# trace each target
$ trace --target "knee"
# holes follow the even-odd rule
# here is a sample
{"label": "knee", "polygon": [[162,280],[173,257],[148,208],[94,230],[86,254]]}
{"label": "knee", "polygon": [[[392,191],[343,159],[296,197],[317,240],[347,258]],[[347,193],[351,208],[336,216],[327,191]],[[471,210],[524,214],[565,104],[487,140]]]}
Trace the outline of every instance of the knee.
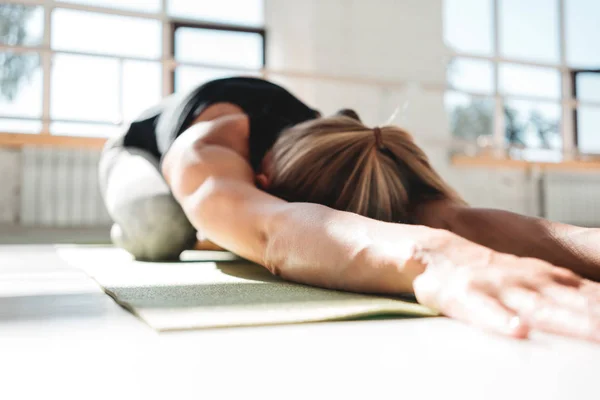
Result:
{"label": "knee", "polygon": [[181,252],[193,248],[196,238],[196,231],[187,218],[179,205],[172,196],[165,194],[137,200],[127,205],[122,205],[116,212],[115,219],[116,223],[111,232],[111,236],[115,245],[129,251],[137,260],[155,261],[178,260]]}

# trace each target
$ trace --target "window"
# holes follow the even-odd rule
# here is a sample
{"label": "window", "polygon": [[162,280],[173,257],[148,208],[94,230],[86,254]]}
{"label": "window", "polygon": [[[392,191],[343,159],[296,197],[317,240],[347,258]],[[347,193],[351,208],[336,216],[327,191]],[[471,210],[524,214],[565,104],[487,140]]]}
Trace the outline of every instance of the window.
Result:
{"label": "window", "polygon": [[265,41],[263,0],[184,1],[170,0],[64,0],[49,2],[42,0],[9,0],[7,4],[0,4],[0,122],[0,132],[106,137],[117,133],[141,112],[175,90],[185,90],[206,80],[233,75],[259,75],[265,63]]}
{"label": "window", "polygon": [[493,66],[491,62],[482,60],[471,59],[455,58],[448,68],[448,79],[451,87],[455,89],[486,94],[492,94],[494,90],[493,70]]}
{"label": "window", "polygon": [[450,121],[451,131],[456,139],[462,142],[478,144],[485,147],[491,139],[491,134],[493,127],[493,120],[494,104],[493,100],[487,97],[476,97],[458,92],[447,92],[445,98],[446,108],[450,110]]}
{"label": "window", "polygon": [[61,2],[85,5],[119,9],[146,12],[159,12],[161,9],[161,0],[61,0]]}
{"label": "window", "polygon": [[264,26],[264,9],[263,0],[196,0],[192,1],[188,0],[169,0],[168,13],[175,18],[194,19],[204,22],[208,22],[258,28]]}
{"label": "window", "polygon": [[218,25],[180,23],[173,25],[173,38],[172,38],[174,57],[178,65],[174,74],[174,85],[177,91],[186,90],[200,82],[232,75],[256,75],[265,64],[265,31],[259,28],[231,27],[225,29]]}
{"label": "window", "polygon": [[574,109],[573,116],[575,127],[575,142],[582,153],[596,154],[600,154],[600,70],[574,70],[571,75],[572,85],[571,91],[575,97],[580,102],[580,106]]}
{"label": "window", "polygon": [[446,104],[454,137],[480,145],[503,144],[513,156],[554,159],[559,155],[579,153],[600,153],[600,51],[595,38],[600,37],[600,3],[589,0],[444,0],[444,29],[445,41],[452,54],[452,60],[448,67],[448,89]]}
{"label": "window", "polygon": [[153,59],[160,58],[162,49],[161,42],[162,28],[161,21],[142,18],[103,14],[64,9],[55,9],[52,13],[51,46],[54,50],[81,52],[97,54],[105,54]]}
{"label": "window", "polygon": [[503,58],[552,63],[559,63],[560,59],[559,48],[559,35],[558,0],[499,0],[498,4],[499,36],[499,53]]}
{"label": "window", "polygon": [[17,4],[3,4],[0,8],[0,20],[2,23],[2,28],[0,31],[0,44],[8,45],[35,46],[40,45],[43,37],[44,17],[44,9],[40,6],[29,6]]}
{"label": "window", "polygon": [[565,12],[564,16],[566,25],[566,32],[565,32],[567,44],[566,57],[568,64],[577,68],[600,68],[600,47],[596,45],[597,39],[600,35],[600,26],[597,21],[600,17],[600,3],[596,1],[584,0],[565,0]]}
{"label": "window", "polygon": [[493,26],[490,22],[492,19],[492,0],[445,0],[445,13],[444,30],[446,41],[451,47],[457,51],[474,54],[490,56],[493,54]]}

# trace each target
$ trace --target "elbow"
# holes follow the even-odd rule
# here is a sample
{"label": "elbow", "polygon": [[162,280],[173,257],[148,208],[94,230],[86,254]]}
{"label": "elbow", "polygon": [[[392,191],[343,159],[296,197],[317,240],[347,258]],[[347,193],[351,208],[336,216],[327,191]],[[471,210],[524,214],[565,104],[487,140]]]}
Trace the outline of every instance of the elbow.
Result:
{"label": "elbow", "polygon": [[289,228],[293,223],[286,209],[275,211],[269,218],[262,230],[261,238],[264,245],[264,251],[262,263],[264,267],[268,269],[273,275],[281,276],[290,260],[286,257],[290,254],[288,247],[292,242],[289,237],[290,233]]}
{"label": "elbow", "polygon": [[[307,230],[307,216],[311,214],[310,220],[320,220],[321,215],[315,213],[316,209],[306,210],[311,205],[305,204],[306,207],[300,207],[296,204],[282,203],[277,205],[273,205],[262,227],[262,237],[264,241],[263,265],[274,275],[280,276],[286,279],[293,279],[297,272],[304,269],[307,258],[313,258],[315,249],[307,248],[306,244],[314,239],[314,231]],[[308,222],[310,226],[314,222]]]}

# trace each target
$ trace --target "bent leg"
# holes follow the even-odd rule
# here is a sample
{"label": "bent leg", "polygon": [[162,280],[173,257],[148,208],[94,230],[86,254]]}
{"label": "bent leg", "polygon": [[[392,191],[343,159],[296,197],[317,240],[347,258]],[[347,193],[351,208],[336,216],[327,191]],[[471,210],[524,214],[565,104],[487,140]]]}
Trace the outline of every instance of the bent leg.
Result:
{"label": "bent leg", "polygon": [[115,223],[110,233],[115,244],[131,253],[136,259],[151,261],[177,260],[182,251],[192,249],[196,241],[196,231],[185,215],[181,207],[173,197],[159,170],[159,162],[151,154],[139,149],[123,147],[118,139],[107,145],[102,155],[99,168],[101,191],[109,214]]}

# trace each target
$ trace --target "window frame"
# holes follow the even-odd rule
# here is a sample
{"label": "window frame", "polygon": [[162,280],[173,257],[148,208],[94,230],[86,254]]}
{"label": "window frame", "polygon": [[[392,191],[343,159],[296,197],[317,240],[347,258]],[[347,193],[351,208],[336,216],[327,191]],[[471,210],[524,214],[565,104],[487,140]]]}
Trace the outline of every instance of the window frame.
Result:
{"label": "window frame", "polygon": [[[238,25],[203,22],[196,22],[174,19],[170,25],[170,41],[171,57],[176,65],[172,69],[169,77],[171,88],[175,88],[175,73],[178,66],[197,66],[197,63],[179,62],[175,61],[176,47],[176,31],[181,28],[186,28],[219,31],[247,33],[258,34],[262,37],[262,53],[261,70],[266,69],[267,59],[267,36],[265,28],[258,28]],[[254,69],[248,69],[228,66],[224,69],[237,70],[241,72],[257,71]],[[218,66],[206,64],[202,66],[213,68],[220,68],[224,66]]]}
{"label": "window frame", "polygon": [[[102,124],[124,127],[122,99],[117,99],[120,104],[121,121],[117,124],[107,121],[83,121],[76,119],[52,119],[50,114],[52,63],[53,57],[58,54],[67,54],[81,56],[99,57],[117,60],[121,65],[126,61],[148,61],[160,63],[162,71],[162,98],[173,93],[175,72],[176,68],[181,65],[202,68],[212,68],[264,73],[267,57],[267,34],[264,25],[260,27],[218,23],[193,19],[188,20],[170,16],[168,12],[168,0],[161,0],[160,12],[148,12],[64,2],[59,0],[7,0],[6,3],[26,6],[41,7],[44,15],[44,27],[41,42],[38,46],[28,46],[0,44],[0,51],[37,54],[40,58],[40,67],[42,71],[42,113],[40,118],[13,116],[0,112],[0,119],[15,120],[38,121],[43,125],[38,133],[17,133],[0,131],[0,145],[15,146],[35,144],[66,146],[79,146],[87,144],[93,147],[101,146],[108,138],[101,138],[90,136],[64,136],[52,134],[49,125],[54,122]],[[103,14],[156,20],[161,22],[162,28],[160,57],[140,57],[105,53],[101,54],[79,51],[56,50],[51,47],[52,13],[55,9],[63,9]],[[210,65],[193,62],[176,62],[175,57],[175,31],[181,27],[252,33],[262,35],[262,66],[260,70],[252,69],[244,69],[223,65]],[[119,68],[119,93],[123,92],[123,68]]]}
{"label": "window frame", "polygon": [[[587,70],[581,70],[571,67],[567,61],[567,50],[565,4],[566,0],[557,0],[556,5],[558,9],[558,37],[559,59],[558,63],[538,62],[502,56],[500,43],[501,37],[500,4],[501,0],[490,0],[491,6],[492,55],[483,55],[451,50],[450,59],[477,60],[489,61],[492,65],[493,91],[489,94],[483,94],[455,88],[448,82],[447,92],[461,93],[474,98],[487,98],[494,101],[492,142],[497,154],[504,154],[511,144],[506,141],[504,107],[508,100],[519,100],[544,102],[557,104],[561,107],[560,133],[562,140],[562,159],[574,159],[579,155],[577,121],[577,111],[579,106],[586,105],[600,107],[600,102],[582,101],[577,98],[575,77],[578,72],[591,72]],[[541,96],[536,96],[504,94],[501,89],[499,69],[502,64],[511,64],[522,66],[549,68],[559,72],[561,92],[559,99]]]}
{"label": "window frame", "polygon": [[[589,73],[600,74],[600,69],[573,69],[570,71],[571,75],[571,90],[570,92],[572,97],[576,100],[578,99],[577,88],[577,75],[581,73]],[[579,148],[579,137],[580,135],[578,123],[578,106],[573,108],[572,115],[573,122],[574,142],[576,147]],[[596,102],[585,102],[582,104],[587,104],[596,105]]]}

